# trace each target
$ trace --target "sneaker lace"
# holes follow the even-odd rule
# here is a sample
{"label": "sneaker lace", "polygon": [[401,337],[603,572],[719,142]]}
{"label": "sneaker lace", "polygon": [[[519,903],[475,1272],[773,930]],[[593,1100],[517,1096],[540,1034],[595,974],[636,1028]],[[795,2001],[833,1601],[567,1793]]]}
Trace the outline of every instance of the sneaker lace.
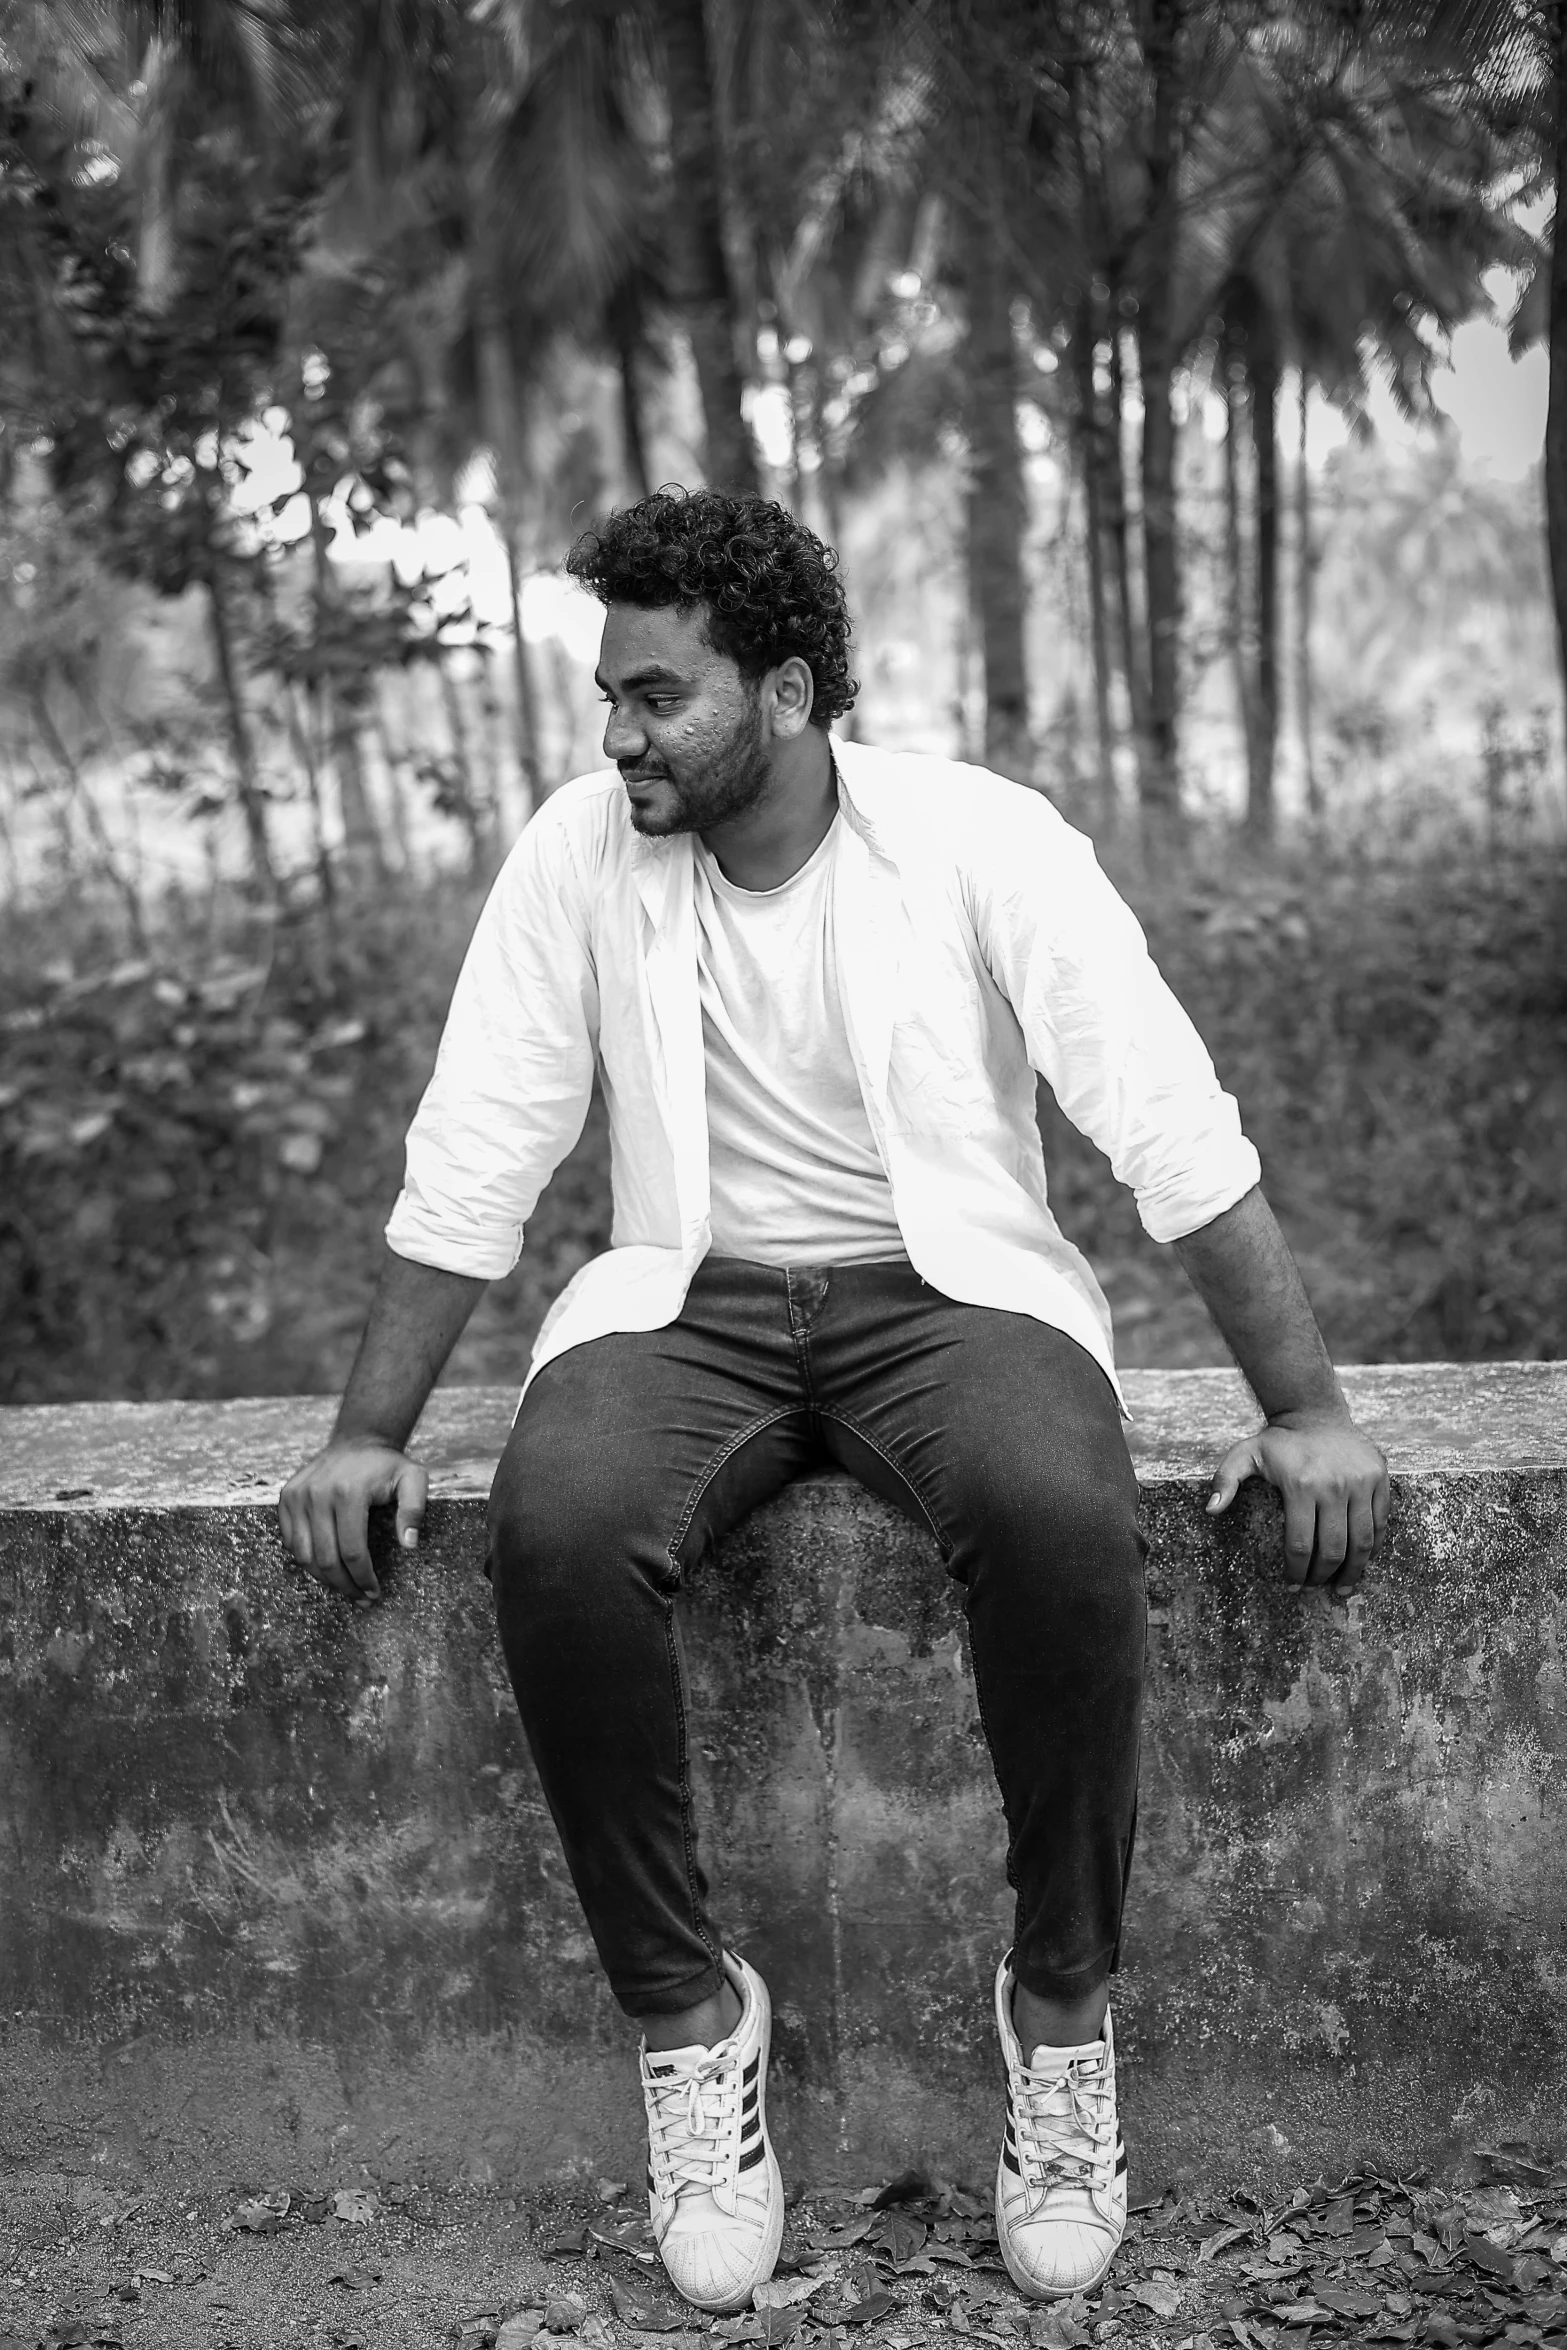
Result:
{"label": "sneaker lace", "polygon": [[715,2051],[688,2070],[668,2078],[651,2077],[646,2085],[649,2138],[655,2176],[663,2182],[667,2200],[676,2201],[687,2191],[713,2192],[732,2185],[739,2144],[741,2066],[733,2053]]}
{"label": "sneaker lace", "polygon": [[1023,2179],[1037,2207],[1054,2187],[1083,2187],[1101,2212],[1113,2187],[1115,2151],[1115,2104],[1111,2071],[1102,2058],[1077,2058],[1059,2070],[1019,2066],[1014,2100],[1016,2149]]}

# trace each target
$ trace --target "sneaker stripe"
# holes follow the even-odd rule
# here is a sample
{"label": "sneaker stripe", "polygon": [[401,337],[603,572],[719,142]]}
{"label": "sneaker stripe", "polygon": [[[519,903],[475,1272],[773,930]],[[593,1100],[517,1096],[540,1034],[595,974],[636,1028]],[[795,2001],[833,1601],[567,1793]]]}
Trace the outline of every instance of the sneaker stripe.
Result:
{"label": "sneaker stripe", "polygon": [[1020,2166],[1016,2157],[1015,2152],[1010,2143],[1004,2146],[1002,2158],[1003,2166],[1021,2178]]}
{"label": "sneaker stripe", "polygon": [[1127,2158],[1124,2148],[1119,2150],[1115,2167],[1115,2175],[1119,2177],[1125,2174],[1128,2168]]}
{"label": "sneaker stripe", "polygon": [[764,2161],[766,2151],[765,2144],[759,2142],[742,2156],[736,2168],[742,2172],[752,2168]]}
{"label": "sneaker stripe", "polygon": [[756,2108],[758,2103],[759,2091],[754,2085],[747,2093],[743,2101],[742,2110],[742,2115],[750,2115]]}
{"label": "sneaker stripe", "polygon": [[758,2053],[745,2068],[742,2076],[743,2084],[747,2086],[754,2082],[759,2072],[760,2058]]}

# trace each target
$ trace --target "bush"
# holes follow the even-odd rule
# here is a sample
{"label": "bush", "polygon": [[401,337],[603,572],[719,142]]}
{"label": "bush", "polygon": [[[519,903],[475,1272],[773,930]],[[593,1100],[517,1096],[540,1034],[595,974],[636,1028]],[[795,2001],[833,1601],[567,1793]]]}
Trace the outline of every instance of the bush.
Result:
{"label": "bush", "polygon": [[[472,886],[439,878],[419,892],[287,915],[259,946],[241,923],[209,942],[176,906],[155,956],[120,960],[105,917],[72,901],[10,919],[0,966],[0,1402],[335,1390],[346,1375],[380,1253],[380,1231],[400,1180],[403,1131],[430,1067],[448,994],[479,900]],[[1560,1168],[1567,1159],[1567,874],[1560,856],[1521,846],[1484,852],[1456,831],[1441,846],[1396,858],[1353,843],[1240,869],[1222,839],[1180,873],[1122,877],[1164,969],[1201,1028],[1263,1154],[1267,1182],[1335,1352],[1344,1360],[1558,1356],[1567,1346],[1567,1252],[1561,1248]],[[1126,1363],[1220,1361],[1224,1353],[1170,1252],[1152,1247],[1098,1155],[1045,1099],[1041,1112],[1056,1210],[1105,1278]],[[518,1272],[489,1292],[448,1371],[456,1379],[516,1379],[552,1294],[608,1237],[608,1151],[598,1106],[540,1206]]]}

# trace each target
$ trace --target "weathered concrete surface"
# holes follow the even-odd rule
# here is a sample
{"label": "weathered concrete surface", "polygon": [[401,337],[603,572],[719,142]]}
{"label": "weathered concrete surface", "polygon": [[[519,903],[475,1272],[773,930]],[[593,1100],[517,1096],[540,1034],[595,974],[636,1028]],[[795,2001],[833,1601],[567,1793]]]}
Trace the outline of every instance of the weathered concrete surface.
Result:
{"label": "weathered concrete surface", "polygon": [[[352,1614],[288,1566],[270,1523],[275,1488],[331,1417],[327,1403],[75,1407],[0,1417],[0,2162],[92,2160],[251,2180],[362,2160],[384,2175],[538,2177],[583,2156],[612,2169],[635,2160],[639,2117],[625,2027],[603,1993],[514,1717],[479,1572],[481,1499],[514,1399],[492,1390],[438,1396],[418,1445],[436,1473],[424,1550],[385,1562],[386,1606]],[[1391,1555],[1348,1610],[1279,1587],[1274,1504],[1255,1490],[1216,1525],[1200,1509],[1213,1459],[1255,1417],[1228,1373],[1134,1374],[1127,1380],[1150,1536],[1151,1675],[1138,1869],[1116,2004],[1134,2168],[1147,2184],[1210,2162],[1225,2173],[1435,2159],[1480,2139],[1561,2136],[1567,2086],[1567,1365],[1353,1371],[1345,1382],[1396,1471]],[[855,1486],[807,1479],[745,1527],[689,1592],[687,1635],[701,1749],[705,1838],[730,1933],[768,1972],[779,2008],[777,2117],[786,2170],[821,2181],[924,2158],[979,2179],[991,2166],[996,2119],[988,1979],[1009,1931],[999,1812],[972,1703],[959,1610],[928,1539]]]}

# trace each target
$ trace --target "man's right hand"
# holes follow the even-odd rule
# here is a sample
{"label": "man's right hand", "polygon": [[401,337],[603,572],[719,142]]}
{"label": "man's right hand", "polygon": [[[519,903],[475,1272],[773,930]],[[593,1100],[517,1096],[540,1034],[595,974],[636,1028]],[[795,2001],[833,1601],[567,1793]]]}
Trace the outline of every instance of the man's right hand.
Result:
{"label": "man's right hand", "polygon": [[424,1467],[392,1446],[374,1439],[336,1439],[289,1480],[279,1496],[279,1520],[282,1539],[291,1556],[326,1587],[360,1603],[380,1598],[380,1587],[370,1559],[367,1536],[368,1509],[374,1504],[396,1501],[396,1536],[400,1548],[415,1549],[426,1505],[429,1477]]}

